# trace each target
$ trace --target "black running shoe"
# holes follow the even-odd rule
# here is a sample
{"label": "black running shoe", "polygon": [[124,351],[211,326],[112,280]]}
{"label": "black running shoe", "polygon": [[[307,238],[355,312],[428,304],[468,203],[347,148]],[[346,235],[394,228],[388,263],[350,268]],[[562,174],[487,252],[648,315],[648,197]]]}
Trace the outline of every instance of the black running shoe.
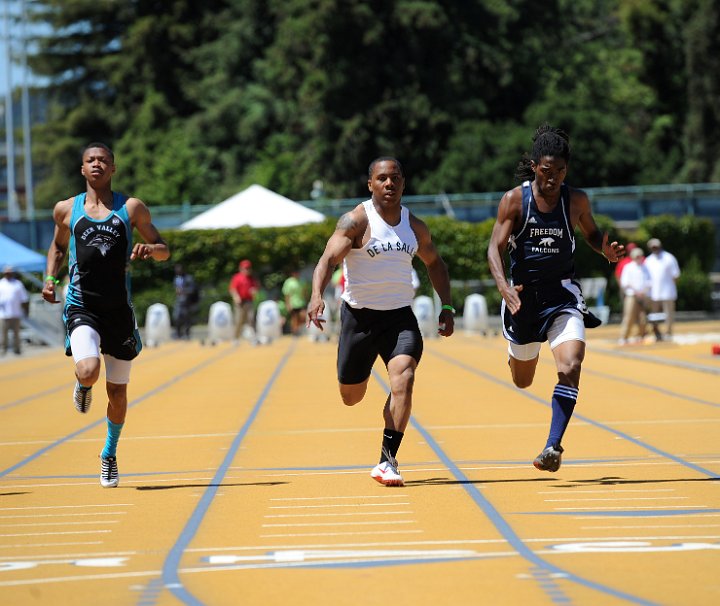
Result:
{"label": "black running shoe", "polygon": [[563,448],[559,445],[555,446],[548,446],[536,457],[533,463],[538,470],[545,471],[554,472],[558,471],[561,465],[561,456],[563,452]]}

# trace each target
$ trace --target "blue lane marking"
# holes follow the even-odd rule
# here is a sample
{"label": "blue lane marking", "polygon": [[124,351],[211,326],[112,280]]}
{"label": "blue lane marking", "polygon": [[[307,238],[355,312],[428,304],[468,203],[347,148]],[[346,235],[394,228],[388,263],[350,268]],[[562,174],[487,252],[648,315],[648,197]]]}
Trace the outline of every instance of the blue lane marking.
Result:
{"label": "blue lane marking", "polygon": [[[68,441],[92,429],[101,424],[106,424],[106,419],[103,415],[103,417],[78,430],[58,439],[54,442],[40,449],[19,462],[4,470],[0,470],[0,478],[5,476],[35,460],[47,452]],[[128,405],[128,409],[132,408],[143,401],[166,389],[181,380],[203,369],[207,366],[228,355],[233,351],[228,350],[196,366],[151,390],[135,400]],[[68,396],[68,407],[70,407],[70,399]]]}
{"label": "blue lane marking", "polygon": [[170,550],[163,566],[162,575],[163,584],[176,598],[187,604],[202,606],[203,603],[182,586],[179,577],[179,566],[183,553],[195,535],[215,496],[240,446],[250,427],[255,420],[270,390],[296,347],[294,340],[292,345],[282,358],[259,397],[250,414],[234,439],[222,463],[218,469],[209,487],[207,488],[175,544]]}
{"label": "blue lane marking", "polygon": [[[614,434],[640,447],[650,451],[662,457],[714,479],[720,478],[719,474],[697,465],[633,437],[628,434],[596,421],[579,413],[574,413],[572,416],[598,428]],[[512,385],[489,374],[465,364],[457,360],[433,351],[432,354],[454,365],[494,383],[516,392],[549,408],[551,404],[535,395]]]}
{"label": "blue lane marking", "polygon": [[29,401],[49,395],[61,390],[66,389],[70,390],[73,386],[72,385],[66,386],[63,385],[52,388],[50,388],[44,391],[30,395],[14,401],[0,405],[0,411],[8,409],[25,403]]}
{"label": "blue lane marking", "polygon": [[679,393],[653,385],[631,379],[619,378],[615,376],[600,372],[588,369],[583,369],[583,374],[587,374],[637,387],[644,389],[655,391],[663,395],[677,398],[686,401],[698,403],[716,408],[720,408],[720,403],[715,402]]}
{"label": "blue lane marking", "polygon": [[[536,566],[538,570],[561,575],[565,580],[573,582],[608,595],[634,603],[646,606],[654,605],[654,603],[576,575],[549,562],[534,553],[515,532],[510,525],[480,491],[446,454],[432,436],[420,423],[415,416],[411,416],[410,423],[422,436],[441,461],[461,484],[463,488],[493,524],[509,544],[524,558]],[[550,588],[551,579],[543,577],[543,589],[552,589],[546,592],[552,601],[559,604],[571,602],[563,592],[562,594],[557,586]],[[377,372],[373,370],[373,374],[385,391],[389,394],[389,389]]]}

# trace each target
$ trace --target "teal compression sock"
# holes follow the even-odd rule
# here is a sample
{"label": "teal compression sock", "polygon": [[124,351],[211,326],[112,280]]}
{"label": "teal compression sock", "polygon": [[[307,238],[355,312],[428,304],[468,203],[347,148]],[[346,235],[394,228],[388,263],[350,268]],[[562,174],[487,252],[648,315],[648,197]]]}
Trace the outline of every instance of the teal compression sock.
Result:
{"label": "teal compression sock", "polygon": [[105,446],[101,454],[101,458],[115,457],[117,445],[124,423],[116,424],[107,419],[107,434]]}

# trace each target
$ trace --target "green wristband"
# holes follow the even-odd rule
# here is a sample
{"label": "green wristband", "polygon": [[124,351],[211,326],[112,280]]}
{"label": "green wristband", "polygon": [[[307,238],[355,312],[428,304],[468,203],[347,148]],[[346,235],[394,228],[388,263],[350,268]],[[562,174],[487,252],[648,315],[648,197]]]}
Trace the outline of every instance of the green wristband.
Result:
{"label": "green wristband", "polygon": [[453,315],[456,314],[456,311],[454,307],[450,305],[442,305],[441,310],[445,310],[450,311]]}
{"label": "green wristband", "polygon": [[45,281],[52,281],[55,285],[59,284],[60,282],[58,279],[51,275],[47,275],[45,278]]}

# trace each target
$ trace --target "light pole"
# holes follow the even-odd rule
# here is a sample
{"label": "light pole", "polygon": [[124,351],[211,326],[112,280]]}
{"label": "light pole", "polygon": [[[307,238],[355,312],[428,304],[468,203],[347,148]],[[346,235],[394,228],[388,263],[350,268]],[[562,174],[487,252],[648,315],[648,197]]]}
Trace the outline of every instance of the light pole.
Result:
{"label": "light pole", "polygon": [[3,2],[4,10],[4,57],[6,72],[5,115],[7,178],[8,220],[13,221],[20,220],[20,211],[17,198],[15,180],[15,154],[14,143],[11,63],[10,28],[10,18],[7,1]]}

